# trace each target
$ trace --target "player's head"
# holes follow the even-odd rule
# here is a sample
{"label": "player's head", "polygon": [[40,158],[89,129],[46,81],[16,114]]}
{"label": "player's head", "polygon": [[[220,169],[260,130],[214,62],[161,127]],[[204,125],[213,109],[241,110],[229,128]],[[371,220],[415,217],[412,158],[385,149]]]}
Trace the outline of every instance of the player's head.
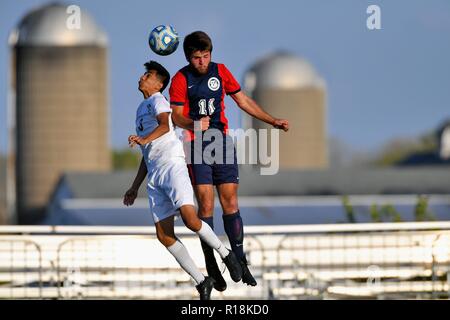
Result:
{"label": "player's head", "polygon": [[211,60],[211,54],[213,47],[211,39],[205,32],[201,31],[196,31],[186,36],[183,43],[183,47],[186,59],[195,70],[202,74],[206,73],[208,69],[209,64]]}
{"label": "player's head", "polygon": [[139,90],[142,91],[144,90],[148,92],[163,92],[167,86],[170,80],[170,75],[168,71],[160,64],[155,61],[149,61],[144,64],[146,71],[140,78],[139,83]]}

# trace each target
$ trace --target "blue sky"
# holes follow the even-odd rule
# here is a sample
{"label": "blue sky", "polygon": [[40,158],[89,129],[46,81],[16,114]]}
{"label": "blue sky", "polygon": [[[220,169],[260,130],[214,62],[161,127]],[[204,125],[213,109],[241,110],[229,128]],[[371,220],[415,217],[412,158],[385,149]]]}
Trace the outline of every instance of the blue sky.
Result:
{"label": "blue sky", "polygon": [[[78,5],[89,12],[109,37],[110,93],[110,144],[116,148],[125,147],[128,134],[132,133],[135,108],[142,98],[136,87],[138,77],[143,71],[142,63],[153,58],[163,63],[172,74],[185,64],[181,48],[169,57],[155,56],[148,47],[147,38],[150,30],[158,24],[172,24],[182,36],[199,29],[209,33],[214,43],[213,60],[225,63],[241,83],[243,75],[256,59],[275,50],[287,50],[308,60],[327,83],[328,134],[361,151],[374,151],[394,137],[415,137],[433,129],[450,116],[450,0],[417,1],[409,0],[383,1],[343,0],[339,1],[323,0],[294,1],[290,0],[264,1],[170,1],[170,7],[162,1],[129,0],[125,1],[90,0],[65,2]],[[7,140],[6,119],[7,84],[9,53],[7,42],[8,34],[28,10],[48,1],[30,0],[0,0],[0,152],[5,152]],[[371,4],[380,5],[382,30],[369,31],[366,27],[366,8]],[[226,100],[231,127],[237,127],[239,123],[239,110],[231,100]]]}

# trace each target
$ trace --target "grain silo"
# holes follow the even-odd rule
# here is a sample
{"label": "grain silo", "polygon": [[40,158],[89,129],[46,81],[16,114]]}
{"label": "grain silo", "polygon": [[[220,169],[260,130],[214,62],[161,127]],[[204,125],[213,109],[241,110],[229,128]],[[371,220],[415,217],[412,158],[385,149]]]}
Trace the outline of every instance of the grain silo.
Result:
{"label": "grain silo", "polygon": [[111,163],[109,150],[108,127],[107,38],[94,21],[82,8],[79,12],[79,24],[74,26],[70,24],[74,11],[65,5],[52,3],[36,9],[26,14],[17,27],[11,34],[9,41],[11,50],[10,105],[10,118],[13,119],[9,128],[11,137],[9,169],[13,180],[7,183],[16,190],[8,207],[16,211],[15,223],[24,224],[38,223],[44,213],[45,207],[59,177],[65,171],[105,171],[110,169]]}
{"label": "grain silo", "polygon": [[[283,52],[278,52],[263,58],[255,63],[246,73],[244,77],[244,89],[266,111],[276,117],[288,119],[290,123],[290,130],[286,133],[280,133],[279,154],[280,169],[320,169],[328,167],[328,156],[326,118],[326,94],[325,83],[317,74],[313,67],[306,61],[294,55]],[[269,125],[245,115],[243,121],[243,128],[270,129]]]}

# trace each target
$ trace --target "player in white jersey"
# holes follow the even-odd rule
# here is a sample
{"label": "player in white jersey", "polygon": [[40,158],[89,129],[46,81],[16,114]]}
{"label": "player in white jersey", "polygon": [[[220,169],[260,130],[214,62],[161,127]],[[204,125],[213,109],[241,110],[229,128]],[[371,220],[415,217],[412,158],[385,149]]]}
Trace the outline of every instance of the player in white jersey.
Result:
{"label": "player in white jersey", "polygon": [[228,268],[231,277],[236,283],[242,279],[242,269],[236,257],[232,251],[226,248],[209,226],[198,218],[194,205],[193,191],[187,169],[182,143],[175,134],[171,118],[171,106],[162,93],[168,84],[170,76],[167,70],[157,62],[151,61],[145,64],[146,71],[139,79],[139,89],[144,96],[144,101],[139,105],[136,115],[136,135],[130,135],[128,139],[130,146],[140,145],[143,156],[138,172],[130,189],[126,191],[123,203],[128,206],[133,204],[140,186],[147,175],[148,179],[147,189],[150,209],[156,228],[157,238],[175,258],[182,268],[194,279],[201,300],[209,300],[214,283],[214,279],[210,277],[205,277],[195,264],[184,246],[174,233],[174,216],[179,213],[187,227],[198,234],[201,239],[218,252]]}

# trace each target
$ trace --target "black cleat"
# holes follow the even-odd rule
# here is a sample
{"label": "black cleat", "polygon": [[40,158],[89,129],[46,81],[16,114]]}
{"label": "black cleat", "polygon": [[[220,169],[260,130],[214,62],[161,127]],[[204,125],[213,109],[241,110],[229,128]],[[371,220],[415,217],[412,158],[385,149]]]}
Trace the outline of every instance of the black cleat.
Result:
{"label": "black cleat", "polygon": [[227,286],[226,282],[223,277],[221,272],[215,260],[213,261],[207,261],[206,264],[207,274],[215,280],[214,287],[216,290],[221,292],[225,290],[226,290]]}
{"label": "black cleat", "polygon": [[256,280],[254,278],[250,272],[247,265],[248,265],[245,255],[241,260],[240,263],[242,270],[242,279],[243,283],[244,283],[251,286],[256,286],[257,284]]}
{"label": "black cleat", "polygon": [[207,276],[201,283],[196,286],[196,288],[200,295],[200,300],[210,300],[210,296],[215,282],[213,278]]}
{"label": "black cleat", "polygon": [[229,253],[223,260],[228,270],[229,270],[230,276],[234,282],[238,282],[242,279],[243,271],[241,266],[234,253],[230,250],[229,249]]}

